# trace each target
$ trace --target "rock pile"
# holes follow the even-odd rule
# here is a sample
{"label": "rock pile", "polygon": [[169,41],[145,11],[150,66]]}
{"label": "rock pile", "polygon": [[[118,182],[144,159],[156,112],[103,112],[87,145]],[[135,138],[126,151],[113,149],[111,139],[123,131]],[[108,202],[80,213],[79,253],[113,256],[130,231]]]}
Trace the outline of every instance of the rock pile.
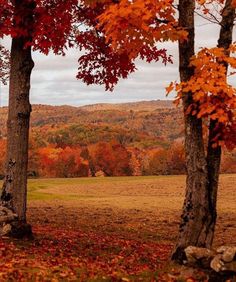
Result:
{"label": "rock pile", "polygon": [[12,223],[17,219],[17,215],[13,213],[10,209],[6,208],[7,207],[0,206],[0,236],[4,236],[10,233],[12,228],[11,226],[11,222]]}
{"label": "rock pile", "polygon": [[186,258],[186,262],[185,263],[192,266],[200,266],[206,268],[210,268],[214,270],[214,271],[218,273],[231,272],[235,272],[236,274],[236,247],[232,246],[222,246],[220,247],[216,250],[211,250],[206,248],[202,248],[191,246],[190,246],[185,249]]}

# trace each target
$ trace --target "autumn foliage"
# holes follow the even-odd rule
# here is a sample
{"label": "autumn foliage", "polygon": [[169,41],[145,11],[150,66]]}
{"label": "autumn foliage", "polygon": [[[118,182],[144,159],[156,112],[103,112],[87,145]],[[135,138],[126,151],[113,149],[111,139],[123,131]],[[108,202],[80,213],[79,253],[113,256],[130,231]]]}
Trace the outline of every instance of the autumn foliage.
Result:
{"label": "autumn foliage", "polygon": [[[216,219],[216,199],[221,151],[219,147],[225,145],[233,149],[235,145],[235,89],[227,83],[227,67],[236,68],[236,60],[230,54],[235,53],[235,43],[229,48],[205,48],[193,57],[194,39],[187,36],[194,30],[194,2],[190,3],[187,17],[189,21],[186,30],[179,25],[183,22],[183,2],[179,4],[180,21],[177,20],[174,1],[170,0],[155,1],[151,0],[104,0],[98,1],[86,0],[82,1],[72,0],[30,0],[16,1],[0,0],[0,37],[9,36],[13,39],[11,58],[12,65],[11,74],[6,175],[1,200],[3,206],[17,214],[17,218],[6,234],[9,235],[14,229],[22,231],[25,227],[31,232],[30,226],[23,226],[26,221],[26,184],[29,122],[30,112],[29,96],[30,76],[33,66],[31,50],[38,51],[47,55],[50,51],[63,56],[68,48],[75,47],[84,54],[78,59],[78,71],[77,78],[88,84],[104,84],[106,90],[112,90],[120,78],[125,78],[136,69],[135,61],[138,57],[148,62],[161,60],[165,64],[172,61],[166,50],[158,48],[158,43],[166,41],[180,41],[180,69],[181,83],[172,84],[167,90],[177,90],[178,99],[182,99],[185,109],[187,172],[187,190],[180,230],[180,234],[184,239],[177,248],[182,261],[184,248],[189,245],[211,247]],[[46,129],[42,128],[40,138],[36,140],[33,135],[29,157],[29,175],[34,176],[51,177],[114,176],[139,174],[179,174],[185,172],[183,143],[174,143],[162,147],[160,140],[154,142],[147,132],[130,136],[127,128],[121,132],[116,127],[114,139],[100,140],[95,132],[86,133],[75,125],[76,134],[71,134],[70,130],[50,133],[46,141]],[[85,265],[93,273],[96,268],[104,268],[110,277],[124,281],[130,281],[113,274],[115,269],[133,276],[143,270],[155,272],[160,266],[161,256],[155,250],[160,251],[156,243],[141,244],[136,240],[119,239],[115,236],[98,236],[94,234],[67,231],[57,229],[55,234],[48,228],[36,229],[36,233],[40,236],[50,232],[57,239],[49,240],[45,237],[32,243],[30,250],[34,260],[25,259],[24,266],[41,270],[36,261],[41,261],[43,267],[58,271],[54,268],[69,262],[70,267],[59,274],[62,279],[67,277],[78,278],[75,269]],[[12,272],[13,279],[24,278],[33,279],[27,274],[19,273],[12,267],[27,256],[24,252],[17,253],[17,249],[11,243],[6,247],[3,242],[0,249],[7,254],[4,263]],[[206,157],[200,119],[204,119],[206,126],[210,120],[209,136],[214,135],[212,142],[215,150],[209,144]],[[7,52],[1,48],[0,70],[4,83],[7,76]],[[185,51],[193,56],[186,64],[181,56]],[[141,149],[135,146],[142,137],[148,142]],[[118,250],[117,255],[108,256],[111,248],[115,246]],[[104,259],[99,266],[96,260],[102,253]],[[130,123],[132,128],[135,113],[130,113]],[[81,248],[82,240],[86,237],[85,248]],[[183,41],[187,46],[190,40],[189,50],[183,48]],[[183,67],[189,75],[183,79]],[[1,151],[0,160],[5,158],[4,150]],[[88,251],[92,251],[92,256],[86,256]],[[135,267],[129,272],[129,264]],[[203,12],[207,14],[209,10],[205,7]],[[5,147],[5,138],[0,145]],[[48,259],[46,249],[52,257]],[[205,6],[206,1],[198,1]],[[35,249],[42,251],[40,255]],[[144,118],[149,119],[148,113]],[[42,271],[43,278],[46,273]]]}
{"label": "autumn foliage", "polygon": [[103,176],[113,176],[132,175],[132,170],[130,164],[131,155],[125,147],[115,141],[111,142],[99,142],[95,144],[87,146],[79,146],[73,147],[67,146],[62,148],[52,144],[50,144],[45,147],[31,148],[29,155],[29,172],[30,176],[53,177],[81,177],[94,176],[98,173]]}
{"label": "autumn foliage", "polygon": [[[30,177],[76,177],[101,176],[149,175],[185,174],[185,165],[183,149],[183,145],[179,144],[175,144],[167,149],[151,149],[141,150],[137,148],[126,147],[114,141],[108,142],[100,142],[86,146],[79,146],[73,147],[67,146],[62,148],[53,144],[49,144],[43,147],[32,145],[34,141],[31,139],[29,155],[29,168],[28,173]],[[0,139],[1,148],[0,155],[0,175],[4,175],[4,166],[6,143],[6,139]]]}
{"label": "autumn foliage", "polygon": [[[133,59],[139,56],[143,58],[145,53],[151,53],[156,50],[155,43],[170,40],[174,41],[184,39],[186,38],[187,33],[178,27],[178,22],[175,16],[176,11],[173,5],[173,1],[154,1],[150,0],[146,1],[138,0],[134,1],[122,0],[117,3],[111,5],[102,15],[98,17],[99,21],[99,27],[102,27],[106,35],[106,42],[111,42],[113,48],[119,52],[123,52],[123,50],[128,50],[129,57]],[[158,55],[163,58],[165,64],[168,59],[165,55],[164,50]]]}
{"label": "autumn foliage", "polygon": [[[114,86],[120,78],[127,78],[128,75],[136,70],[134,59],[126,50],[118,51],[114,51],[111,42],[105,36],[103,31],[104,25],[99,23],[101,19],[107,16],[105,12],[113,9],[114,5],[113,0],[97,1],[82,1],[72,0],[67,1],[53,0],[48,1],[42,0],[34,0],[24,1],[22,8],[14,12],[14,5],[11,1],[1,0],[0,3],[0,37],[9,36],[16,38],[22,36],[28,37],[27,46],[31,46],[32,50],[41,52],[47,55],[51,51],[58,55],[65,55],[68,48],[76,48],[84,53],[78,53],[78,71],[77,78],[82,80],[88,84],[101,84],[105,86],[106,90],[113,90]],[[141,48],[138,52],[141,58],[149,62],[162,59],[164,63],[172,60],[166,54],[166,50],[160,50],[151,44]],[[160,35],[157,37],[167,37],[171,31],[171,27],[177,25],[173,15],[173,9],[169,4],[166,10],[170,10],[171,20],[170,24],[160,27]],[[29,10],[33,15],[33,24],[31,23],[29,29],[28,21],[21,20],[27,18]],[[145,6],[146,16],[151,17],[148,22],[153,21],[154,9],[151,15],[147,14],[148,6]],[[165,11],[160,11],[160,16],[164,16]],[[0,70],[2,66],[2,62],[0,60]],[[147,35],[149,30],[145,30]],[[179,33],[178,27],[176,32]]]}
{"label": "autumn foliage", "polygon": [[[50,144],[42,146],[36,144],[35,140],[31,138],[30,143],[28,177],[82,177],[105,176],[118,176],[141,175],[177,175],[186,173],[184,150],[183,143],[179,142],[175,142],[169,148],[152,148],[140,149],[133,147],[125,147],[116,141],[106,142],[100,142],[86,146],[69,146],[59,147],[54,144]],[[225,151],[222,162],[222,173],[236,173],[235,150],[231,152]],[[0,177],[4,175],[4,165],[6,149],[6,139],[0,139]]]}
{"label": "autumn foliage", "polygon": [[[133,175],[186,174],[183,140],[183,133],[181,111],[171,107],[171,102],[154,101],[140,103],[116,105],[97,105],[79,108],[71,107],[57,107],[38,105],[33,106],[32,125],[29,147],[29,163],[28,176],[33,177],[68,177]],[[3,137],[0,141],[0,175],[4,175],[4,162],[6,146],[6,131],[5,126],[7,108],[2,108],[0,114],[2,118],[0,122]],[[235,150],[231,151],[224,150],[222,168],[222,172],[227,173],[235,172]],[[128,130],[127,126],[132,127],[132,131]],[[133,111],[128,110],[132,107]]]}
{"label": "autumn foliage", "polygon": [[[109,5],[106,9],[98,18],[99,22],[97,27],[103,31],[106,39],[106,43],[111,45],[113,51],[119,53],[126,52],[131,61],[137,58],[141,58],[149,62],[153,60],[156,61],[161,57],[164,63],[172,61],[167,55],[165,50],[157,50],[158,43],[166,41],[176,41],[183,42],[188,40],[188,31],[180,27],[176,18],[176,11],[173,1],[146,1],[136,0],[134,1],[122,0]],[[235,137],[231,135],[235,130],[235,88],[228,83],[227,78],[227,68],[235,69],[235,42],[227,50],[221,46],[213,48],[202,48],[196,55],[192,57],[189,67],[193,69],[194,73],[190,80],[180,83],[172,83],[167,89],[167,93],[175,89],[177,93],[177,102],[184,98],[187,93],[193,93],[192,98],[192,103],[185,113],[197,116],[197,118],[207,118],[215,121],[214,138],[211,142],[215,147],[224,144],[231,149],[235,147],[236,142]],[[206,17],[213,17],[211,11],[210,7],[214,5],[213,1],[198,1],[201,10]],[[219,7],[222,7],[223,1],[215,1]],[[95,8],[98,1],[87,1],[93,4]],[[235,0],[230,4],[235,7]],[[154,57],[154,50],[157,51],[155,59]],[[236,74],[231,72],[230,75]]]}
{"label": "autumn foliage", "polygon": [[151,154],[149,163],[145,171],[146,174],[151,175],[166,175],[173,174],[177,175],[180,174],[184,174],[186,173],[184,148],[183,144],[179,142],[175,142],[170,148],[166,149],[162,148],[154,151],[153,154]]}
{"label": "autumn foliage", "polygon": [[[215,130],[217,133],[214,140],[212,140],[215,145],[221,145],[225,144],[228,148],[234,148],[236,144],[235,128],[236,124],[235,107],[236,109],[236,90],[227,80],[226,72],[228,65],[231,69],[230,75],[234,75],[236,67],[236,58],[234,55],[236,51],[236,43],[234,43],[226,53],[224,49],[215,47],[210,49],[204,48],[195,56],[192,58],[190,66],[194,68],[194,74],[189,81],[180,83],[171,83],[169,87],[167,87],[167,93],[175,89],[177,93],[177,104],[183,97],[184,93],[193,93],[192,97],[193,101],[187,110],[186,114],[196,115],[199,118],[211,119],[216,121],[216,125]],[[230,52],[232,56],[228,56]]]}
{"label": "autumn foliage", "polygon": [[[35,225],[34,232],[37,239],[30,242],[24,243],[20,245],[15,242],[8,242],[1,240],[0,245],[3,255],[0,277],[2,281],[12,280],[15,281],[46,281],[61,281],[76,280],[87,281],[104,280],[104,277],[117,281],[129,281],[129,276],[136,277],[149,275],[150,279],[155,279],[155,270],[163,268],[171,247],[170,244],[161,244],[154,242],[143,242],[139,240],[119,238],[116,234],[112,235],[99,234],[98,232],[88,232],[75,230],[70,227],[65,229],[47,225]],[[160,282],[166,281],[167,274],[163,273],[162,276],[158,274],[158,278]],[[50,237],[44,235],[50,232]]]}

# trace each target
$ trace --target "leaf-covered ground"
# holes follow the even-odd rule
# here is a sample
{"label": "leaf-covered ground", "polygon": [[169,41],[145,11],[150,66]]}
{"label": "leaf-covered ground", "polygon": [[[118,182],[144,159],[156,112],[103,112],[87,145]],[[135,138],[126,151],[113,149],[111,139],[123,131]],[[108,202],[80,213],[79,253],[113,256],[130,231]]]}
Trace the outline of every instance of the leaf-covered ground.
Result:
{"label": "leaf-covered ground", "polygon": [[[184,279],[179,277],[180,270],[168,262],[169,257],[177,236],[178,224],[184,193],[184,177],[172,176],[168,177],[146,177],[116,178],[29,180],[29,200],[28,219],[32,225],[35,238],[31,241],[24,241],[10,240],[6,238],[0,239],[0,281],[189,281],[204,281],[204,275],[198,271],[185,271]],[[215,245],[226,243],[236,244],[236,229],[233,223],[236,217],[236,210],[234,184],[236,179],[236,175],[226,175],[221,177],[219,205],[219,219],[217,227]]]}

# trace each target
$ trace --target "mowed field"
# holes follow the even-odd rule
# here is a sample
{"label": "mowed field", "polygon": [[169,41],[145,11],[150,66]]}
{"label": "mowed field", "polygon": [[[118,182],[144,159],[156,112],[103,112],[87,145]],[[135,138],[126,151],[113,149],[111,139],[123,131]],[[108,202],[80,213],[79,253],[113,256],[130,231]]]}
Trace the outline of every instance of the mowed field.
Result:
{"label": "mowed field", "polygon": [[[55,179],[43,179],[29,180],[28,207],[28,221],[32,225],[35,236],[34,240],[21,242],[14,240],[10,243],[7,239],[2,239],[0,249],[4,258],[0,263],[0,280],[14,279],[18,281],[177,281],[174,275],[166,272],[175,270],[168,270],[168,258],[177,238],[179,221],[185,192],[185,176],[158,176],[156,177],[125,177],[103,178]],[[218,204],[218,221],[216,231],[215,247],[222,244],[236,244],[236,175],[221,175]]]}

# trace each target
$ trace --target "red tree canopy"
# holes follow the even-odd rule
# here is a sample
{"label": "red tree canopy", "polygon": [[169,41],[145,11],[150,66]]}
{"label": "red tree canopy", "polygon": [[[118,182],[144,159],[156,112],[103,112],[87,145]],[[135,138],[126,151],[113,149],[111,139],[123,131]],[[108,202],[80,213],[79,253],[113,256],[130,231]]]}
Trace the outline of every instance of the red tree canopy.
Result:
{"label": "red tree canopy", "polygon": [[[99,24],[99,19],[106,19],[108,12],[113,10],[115,1],[111,0],[94,1],[60,0],[28,0],[16,1],[0,0],[0,37],[7,35],[13,37],[17,37],[24,36],[29,38],[28,45],[32,46],[33,50],[37,50],[47,55],[51,50],[56,54],[65,55],[67,49],[73,47],[78,48],[78,73],[77,78],[82,80],[88,84],[101,84],[105,85],[106,90],[112,90],[120,78],[125,78],[136,69],[134,59],[138,56],[148,62],[161,60],[165,63],[172,61],[166,54],[166,50],[163,49],[159,50],[155,45],[155,40],[151,40],[144,44],[139,39],[139,46],[135,56],[131,56],[130,50],[114,50],[114,45],[109,36],[104,37],[104,23]],[[173,17],[173,10],[170,4],[162,8],[161,14],[163,19],[165,13],[170,9],[170,24],[167,24],[168,28],[162,29],[166,24],[160,25],[160,32],[159,39],[167,40],[173,26],[178,34],[177,24]],[[30,26],[27,23],[27,17],[34,17],[34,24]],[[16,3],[20,4],[20,9],[15,9]],[[120,28],[124,29],[122,22]],[[159,33],[157,29],[155,34]],[[138,42],[135,41],[133,46]],[[83,51],[82,55],[79,51]],[[152,21],[148,20],[149,24]]]}

